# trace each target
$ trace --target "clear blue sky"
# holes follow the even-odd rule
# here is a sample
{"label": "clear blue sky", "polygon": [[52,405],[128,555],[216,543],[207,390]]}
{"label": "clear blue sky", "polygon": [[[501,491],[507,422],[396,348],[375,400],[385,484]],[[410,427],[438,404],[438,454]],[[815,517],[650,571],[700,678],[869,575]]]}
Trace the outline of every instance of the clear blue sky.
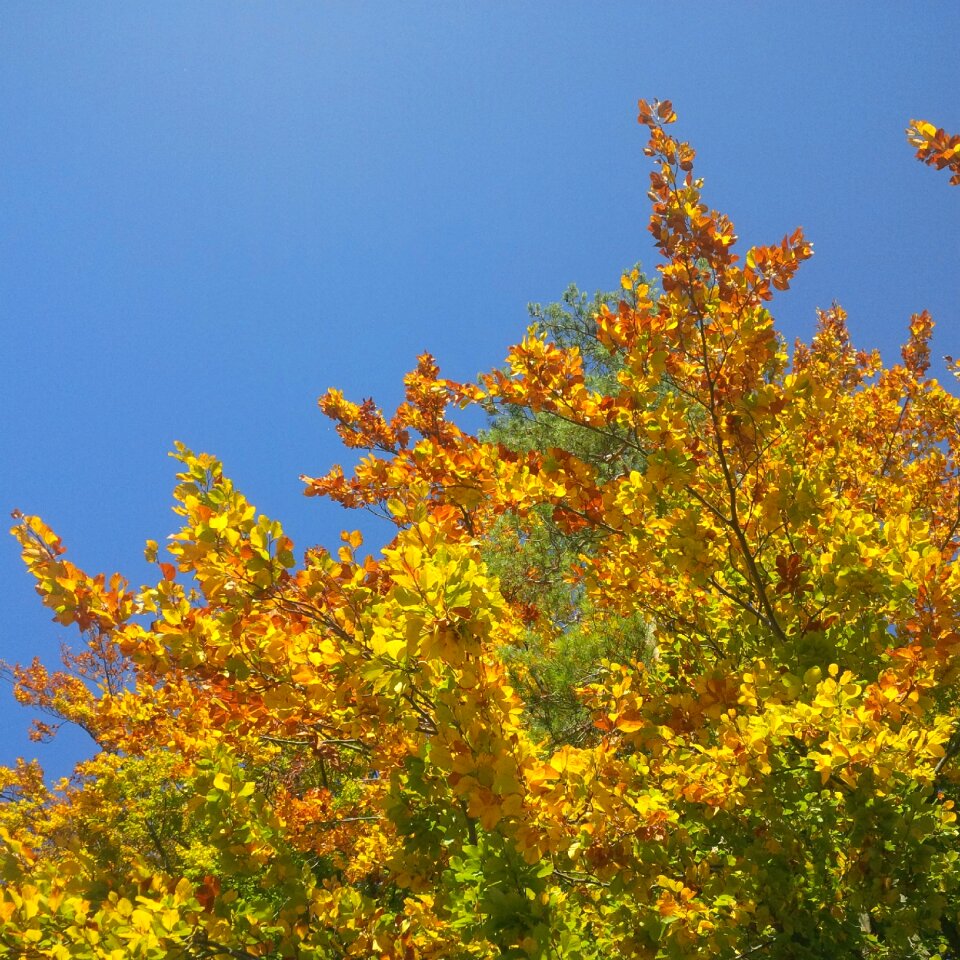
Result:
{"label": "clear blue sky", "polygon": [[[938,322],[935,353],[960,353],[960,190],[912,159],[902,129],[915,116],[960,132],[960,3],[891,3],[398,2],[37,4],[23,1],[0,8],[0,317],[3,357],[0,507],[41,514],[63,536],[73,560],[91,572],[120,569],[138,583],[147,578],[142,544],[176,529],[169,507],[174,467],[166,455],[175,439],[216,454],[259,509],[283,521],[299,546],[335,543],[341,527],[358,525],[334,506],[301,497],[299,473],[320,473],[342,456],[336,437],[314,405],[327,385],[391,405],[417,352],[430,349],[450,376],[467,379],[498,362],[524,329],[527,301],[554,299],[571,280],[587,288],[614,286],[623,266],[655,263],[646,228],[647,165],[636,120],[637,97],[672,99],[681,116],[678,133],[695,144],[710,203],[731,214],[746,243],[776,241],[801,223],[817,249],[794,288],[773,306],[788,337],[809,335],[816,308],[838,300],[849,311],[856,340],[893,358],[911,312],[928,307]],[[0,658],[52,660],[66,632],[49,621],[10,542],[0,543]],[[0,688],[0,763],[35,754],[57,775],[88,745],[80,733],[39,749],[24,739],[29,716]]]}

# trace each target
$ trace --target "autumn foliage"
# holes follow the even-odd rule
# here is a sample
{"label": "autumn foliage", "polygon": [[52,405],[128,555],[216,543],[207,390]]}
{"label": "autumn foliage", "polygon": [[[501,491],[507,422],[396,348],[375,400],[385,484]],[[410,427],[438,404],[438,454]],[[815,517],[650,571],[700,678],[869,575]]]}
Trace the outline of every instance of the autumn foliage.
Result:
{"label": "autumn foliage", "polygon": [[908,141],[917,147],[916,157],[927,164],[934,166],[939,170],[946,169],[952,173],[950,181],[951,185],[960,185],[960,135],[951,135],[927,121],[913,120],[907,130]]}
{"label": "autumn foliage", "polygon": [[[310,549],[300,558],[278,523],[258,514],[210,456],[178,447],[177,531],[163,556],[148,543],[157,582],[135,591],[121,577],[90,577],[67,560],[58,538],[37,517],[19,517],[14,531],[44,603],[85,638],[58,673],[36,664],[14,670],[16,698],[46,714],[37,736],[68,720],[90,732],[100,752],[54,789],[31,762],[0,772],[0,956],[68,958],[691,958],[960,957],[960,852],[957,817],[960,698],[960,400],[929,376],[931,317],[914,315],[899,364],[853,347],[839,306],[821,313],[812,340],[787,349],[768,307],[813,251],[802,232],[738,256],[733,222],[705,205],[691,147],[667,132],[676,119],[670,103],[640,103],[640,121],[649,132],[651,231],[662,258],[656,288],[636,270],[623,276],[623,299],[591,317],[593,346],[611,361],[605,381],[586,375],[583,350],[551,340],[537,327],[476,385],[450,382],[427,355],[406,379],[406,400],[392,416],[330,390],[320,402],[347,445],[365,452],[356,469],[305,479],[307,493],[383,514],[396,526],[390,545],[371,557],[351,531],[337,550]],[[540,680],[524,649],[562,658],[570,640],[639,623],[643,642],[628,658],[601,657],[571,693],[587,724],[549,737],[531,719],[530,698]],[[561,424],[587,441],[538,448],[465,433],[449,412],[471,404]],[[958,171],[957,139],[918,121],[909,133],[925,162]]]}

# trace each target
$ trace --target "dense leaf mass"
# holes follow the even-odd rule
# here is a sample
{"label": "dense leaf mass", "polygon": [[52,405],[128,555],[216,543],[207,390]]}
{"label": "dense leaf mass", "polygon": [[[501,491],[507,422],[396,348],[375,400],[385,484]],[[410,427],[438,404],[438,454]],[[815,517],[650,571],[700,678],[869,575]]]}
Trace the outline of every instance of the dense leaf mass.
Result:
{"label": "dense leaf mass", "polygon": [[[467,385],[442,378],[431,356],[421,357],[394,416],[330,390],[320,401],[348,446],[364,452],[356,470],[305,479],[306,492],[389,517],[396,535],[376,556],[363,555],[360,534],[346,532],[339,550],[311,549],[299,560],[279,523],[258,514],[211,456],[179,448],[175,511],[183,523],[165,550],[148,543],[157,583],[135,591],[120,577],[89,576],[68,561],[57,536],[36,517],[19,517],[14,531],[44,603],[85,638],[57,673],[40,664],[12,668],[17,699],[43,713],[34,734],[49,737],[61,721],[82,725],[100,749],[68,782],[51,787],[33,762],[0,771],[0,956],[67,958],[619,958],[960,958],[957,735],[960,638],[960,400],[928,375],[931,317],[914,315],[900,364],[852,347],[840,307],[821,313],[814,338],[787,351],[767,306],[813,251],[801,232],[738,257],[732,221],[705,205],[691,147],[671,136],[672,105],[639,103],[652,163],[650,229],[662,256],[656,288],[638,269],[625,273],[619,294],[590,301],[571,290],[561,305],[542,311],[504,366]],[[910,129],[924,159],[955,170],[953,140],[919,120]],[[494,413],[492,428],[477,438],[458,427],[449,409],[471,404]]]}

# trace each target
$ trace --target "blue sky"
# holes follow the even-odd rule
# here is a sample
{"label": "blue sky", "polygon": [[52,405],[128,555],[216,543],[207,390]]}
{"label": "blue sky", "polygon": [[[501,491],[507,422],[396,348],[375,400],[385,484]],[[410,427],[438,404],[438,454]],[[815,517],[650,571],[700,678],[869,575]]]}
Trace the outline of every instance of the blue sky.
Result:
{"label": "blue sky", "polygon": [[[319,473],[344,456],[314,402],[327,386],[395,405],[402,375],[427,348],[450,376],[467,380],[498,362],[524,329],[527,301],[555,299],[571,280],[589,289],[615,286],[623,266],[656,263],[646,230],[648,167],[636,118],[637,97],[672,99],[680,115],[679,134],[694,143],[709,202],[732,215],[744,244],[776,241],[802,223],[817,253],[773,308],[787,337],[809,336],[816,308],[837,300],[848,310],[855,340],[894,359],[910,313],[928,307],[938,322],[934,353],[960,353],[960,190],[912,159],[902,128],[914,116],[960,132],[960,4],[952,3],[689,3],[449,2],[5,4],[0,11],[0,324],[3,334],[1,507],[41,514],[63,537],[72,560],[91,572],[122,570],[137,584],[148,578],[142,544],[176,529],[169,505],[175,467],[166,455],[176,438],[221,457],[228,472],[261,510],[283,521],[299,546],[336,543],[339,529],[359,524],[334,506],[302,497],[298,474]],[[60,641],[71,638],[41,608],[11,540],[0,544],[0,658],[53,662]],[[66,732],[53,746],[37,747],[24,738],[30,717],[0,688],[0,763],[36,754],[55,775],[90,746],[83,734]]]}

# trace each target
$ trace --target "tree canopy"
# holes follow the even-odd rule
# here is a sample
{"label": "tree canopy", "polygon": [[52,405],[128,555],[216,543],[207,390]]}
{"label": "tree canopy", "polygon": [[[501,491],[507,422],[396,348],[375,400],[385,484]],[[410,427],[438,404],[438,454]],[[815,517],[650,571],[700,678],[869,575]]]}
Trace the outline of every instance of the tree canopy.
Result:
{"label": "tree canopy", "polygon": [[[679,958],[960,957],[960,853],[955,805],[960,784],[960,400],[929,374],[932,318],[915,314],[898,364],[852,346],[840,306],[821,312],[813,339],[788,349],[767,306],[813,252],[802,231],[738,257],[733,222],[704,203],[692,147],[671,135],[672,105],[639,102],[652,162],[650,228],[661,256],[656,290],[638,268],[626,273],[617,296],[568,297],[543,311],[505,364],[468,384],[444,379],[428,354],[405,379],[406,399],[392,416],[331,389],[319,401],[347,446],[364,452],[357,468],[304,479],[306,493],[389,516],[396,534],[376,556],[363,554],[360,534],[346,531],[338,550],[310,549],[300,559],[279,523],[259,514],[225,475],[219,460],[178,445],[177,530],[162,553],[148,542],[157,582],[136,591],[119,574],[90,576],[66,559],[59,538],[36,516],[18,516],[14,531],[44,603],[84,638],[57,672],[35,663],[12,669],[17,699],[42,711],[38,738],[66,720],[84,727],[100,748],[67,782],[51,787],[35,762],[0,770],[0,956],[67,958]],[[923,161],[960,177],[959,142],[928,122],[913,120],[907,134]],[[477,437],[458,426],[452,410],[474,404],[495,414],[491,429]]]}

